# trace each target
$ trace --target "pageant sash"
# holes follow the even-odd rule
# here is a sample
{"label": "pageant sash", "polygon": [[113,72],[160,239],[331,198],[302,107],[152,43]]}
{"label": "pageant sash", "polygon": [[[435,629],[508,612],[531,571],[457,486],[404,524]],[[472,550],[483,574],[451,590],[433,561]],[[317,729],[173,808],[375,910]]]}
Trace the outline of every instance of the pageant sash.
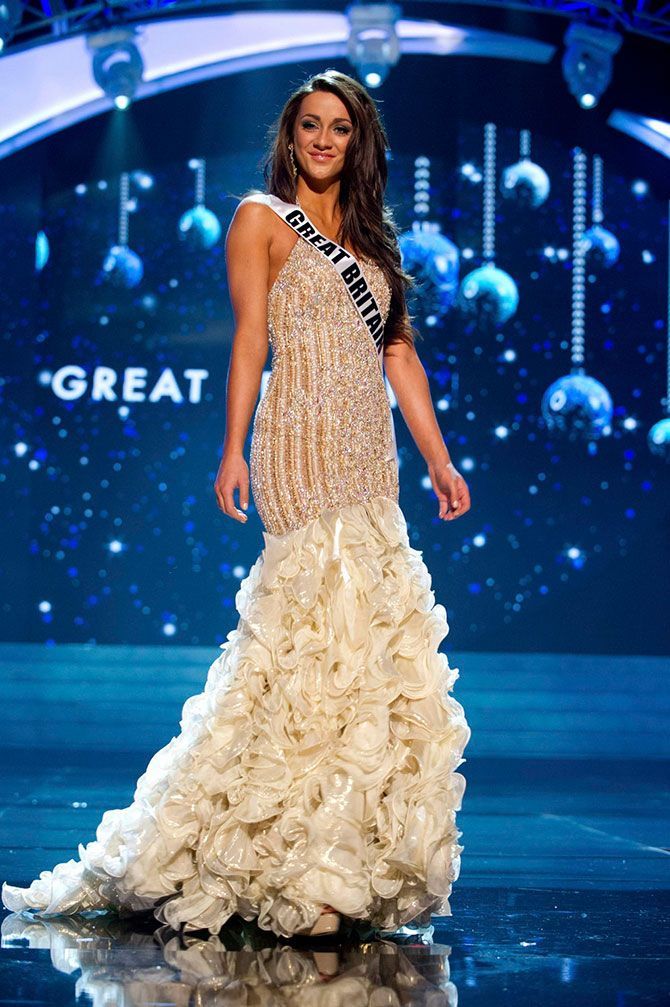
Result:
{"label": "pageant sash", "polygon": [[[320,233],[302,208],[295,204],[289,203],[272,194],[257,193],[247,197],[247,199],[265,203],[272,209],[301,237],[320,251],[339,273],[358,313],[370,334],[377,353],[378,362],[383,373],[384,324],[379,306],[360,265],[354,256],[336,242]],[[397,446],[393,415],[389,409],[392,438],[392,444],[387,458],[398,460]]]}
{"label": "pageant sash", "polygon": [[264,202],[271,208],[301,237],[320,251],[339,273],[356,308],[371,336],[377,352],[380,365],[383,370],[383,348],[384,326],[381,311],[362,269],[355,257],[336,242],[320,233],[312,223],[303,209],[296,204],[289,203],[272,194],[255,194],[247,198]]}

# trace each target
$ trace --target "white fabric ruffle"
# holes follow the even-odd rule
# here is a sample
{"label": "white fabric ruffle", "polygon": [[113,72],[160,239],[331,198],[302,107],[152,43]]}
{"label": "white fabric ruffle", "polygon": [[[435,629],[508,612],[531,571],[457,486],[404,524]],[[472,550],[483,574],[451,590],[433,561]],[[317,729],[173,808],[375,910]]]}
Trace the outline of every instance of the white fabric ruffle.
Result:
{"label": "white fabric ruffle", "polygon": [[344,914],[390,930],[428,910],[450,915],[449,896],[461,864],[455,811],[459,810],[466,781],[457,770],[470,734],[461,705],[449,693],[459,672],[437,648],[449,631],[445,607],[436,603],[422,553],[410,546],[404,514],[395,500],[380,496],[322,513],[305,526],[278,537],[264,532],[265,546],[235,596],[239,619],[209,670],[203,692],[189,698],[182,707],[181,732],[152,757],[127,808],[105,811],[93,841],[78,846],[79,856],[44,872],[26,888],[2,884],[2,902],[13,911],[34,910],[38,915],[69,914],[110,907],[129,912],[152,909],[157,919],[176,928],[217,932],[234,912],[283,937],[314,923],[324,902]]}

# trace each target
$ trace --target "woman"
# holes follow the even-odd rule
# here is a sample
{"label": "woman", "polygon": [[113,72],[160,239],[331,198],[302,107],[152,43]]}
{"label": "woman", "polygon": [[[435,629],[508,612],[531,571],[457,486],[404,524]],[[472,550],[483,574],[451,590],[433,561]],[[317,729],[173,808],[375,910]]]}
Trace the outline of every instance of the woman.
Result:
{"label": "woman", "polygon": [[[240,618],[209,672],[204,692],[185,701],[179,736],[153,756],[128,808],[106,812],[91,843],[79,846],[80,858],[44,872],[26,889],[3,885],[4,905],[49,914],[115,907],[128,911],[152,908],[158,920],[186,929],[218,930],[234,912],[282,936],[335,932],[342,914],[391,930],[435,912],[449,914],[448,896],[459,869],[461,849],[455,819],[465,784],[457,769],[470,733],[461,707],[448,693],[457,675],[437,647],[448,631],[446,610],[435,602],[421,553],[409,546],[406,523],[398,504],[398,460],[383,367],[418,447],[426,461],[442,519],[450,520],[470,509],[469,489],[449,458],[433,409],[425,373],[414,348],[395,227],[384,203],[387,139],[374,104],[359,82],[333,69],[307,80],[289,99],[280,117],[266,173],[268,193],[251,193],[237,208],[227,236],[228,279],[236,323],[228,381],[226,436],[215,489],[219,507],[233,519],[246,522],[250,488],[264,528],[264,548],[235,598]],[[243,452],[270,340],[273,351],[272,375],[255,414],[249,470]]]}

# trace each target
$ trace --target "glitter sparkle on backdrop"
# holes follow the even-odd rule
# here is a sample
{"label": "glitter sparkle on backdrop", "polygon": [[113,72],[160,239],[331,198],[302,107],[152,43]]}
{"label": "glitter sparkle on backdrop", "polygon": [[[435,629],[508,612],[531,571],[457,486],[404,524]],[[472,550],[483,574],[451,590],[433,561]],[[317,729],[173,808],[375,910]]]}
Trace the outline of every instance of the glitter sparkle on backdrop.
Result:
{"label": "glitter sparkle on backdrop", "polygon": [[[198,162],[189,151],[182,161],[156,167],[141,163],[129,175],[119,229],[119,176],[88,179],[42,204],[25,181],[2,204],[2,222],[21,234],[20,252],[0,261],[3,354],[0,483],[6,542],[1,566],[8,584],[0,611],[0,636],[5,640],[220,644],[236,620],[235,593],[263,543],[256,514],[244,528],[217,511],[212,487],[224,431],[225,383],[232,330],[222,242],[239,195],[258,182],[258,153],[207,159],[206,221],[193,214],[204,194],[192,193]],[[589,635],[589,598],[595,609],[628,596],[626,639],[631,653],[669,646],[669,630],[645,622],[666,583],[642,564],[667,553],[668,465],[647,449],[647,431],[662,415],[666,361],[667,213],[641,179],[619,177],[605,168],[603,180],[607,228],[620,242],[619,258],[606,267],[597,261],[586,266],[587,372],[605,385],[615,403],[610,436],[576,443],[547,428],[540,409],[544,391],[570,367],[572,181],[570,149],[534,133],[533,158],[551,182],[543,201],[495,195],[496,265],[514,279],[520,298],[515,314],[500,325],[460,311],[457,304],[425,323],[417,300],[418,350],[430,379],[436,410],[453,459],[470,484],[474,504],[469,515],[446,526],[435,517],[437,505],[421,459],[396,409],[403,507],[414,546],[423,549],[437,595],[449,612],[451,646],[532,649],[556,637],[556,626],[570,627],[564,650],[607,649],[607,616],[601,616],[598,640]],[[430,167],[430,219],[460,252],[460,279],[482,264],[483,126],[461,124],[458,164],[426,151],[392,153],[388,196],[403,230],[415,219],[415,158],[427,154]],[[504,128],[497,135],[498,176],[519,159],[519,131]],[[610,643],[615,650],[623,638],[614,618]],[[180,225],[190,211],[188,241]]]}

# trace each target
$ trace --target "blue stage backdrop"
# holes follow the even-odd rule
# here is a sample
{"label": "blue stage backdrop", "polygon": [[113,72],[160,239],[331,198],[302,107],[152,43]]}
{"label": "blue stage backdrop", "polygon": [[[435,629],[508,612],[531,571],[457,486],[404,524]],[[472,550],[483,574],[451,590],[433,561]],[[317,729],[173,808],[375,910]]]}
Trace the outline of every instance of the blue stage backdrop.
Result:
{"label": "blue stage backdrop", "polygon": [[[572,221],[572,150],[551,136],[532,135],[532,170],[507,170],[519,162],[520,129],[497,128],[496,264],[509,278],[507,290],[482,286],[477,314],[467,310],[462,280],[482,264],[483,122],[461,122],[448,151],[393,147],[388,195],[402,230],[407,266],[423,278],[411,304],[440,422],[454,461],[471,485],[472,511],[452,524],[436,520],[437,504],[422,462],[393,400],[401,467],[401,505],[409,521],[412,544],[422,550],[451,626],[450,647],[485,649],[665,653],[670,645],[667,615],[669,538],[668,465],[648,444],[648,431],[663,415],[666,363],[667,209],[642,178],[626,177],[602,164],[603,221],[587,259],[585,369],[611,395],[612,411],[594,402],[591,428],[577,440],[547,427],[541,404],[548,387],[570,372]],[[86,179],[42,199],[37,175],[23,172],[2,192],[0,282],[2,329],[0,508],[3,531],[0,636],[4,641],[219,644],[236,623],[235,594],[264,542],[255,510],[245,528],[218,512],[212,490],[224,431],[225,384],[233,326],[226,284],[224,237],[240,193],[260,183],[260,150],[200,158],[188,150],[181,159]],[[593,152],[588,152],[589,201],[593,175]],[[414,220],[435,225],[411,235]]]}

